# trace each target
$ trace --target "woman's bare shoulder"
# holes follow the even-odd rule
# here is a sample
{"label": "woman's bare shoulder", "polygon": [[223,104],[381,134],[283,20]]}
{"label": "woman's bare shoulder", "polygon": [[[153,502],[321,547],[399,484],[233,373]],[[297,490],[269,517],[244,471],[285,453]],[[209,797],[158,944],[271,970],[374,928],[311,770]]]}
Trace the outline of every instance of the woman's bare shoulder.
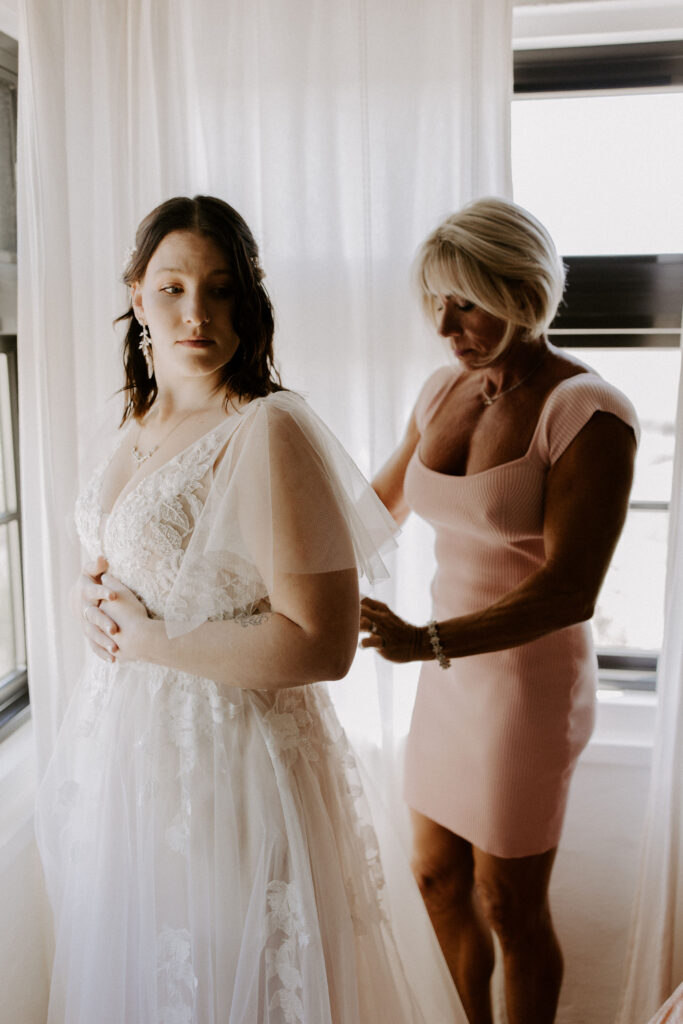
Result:
{"label": "woman's bare shoulder", "polygon": [[549,343],[546,371],[549,379],[554,383],[558,384],[573,377],[583,374],[595,374],[593,368],[572,354],[566,352]]}

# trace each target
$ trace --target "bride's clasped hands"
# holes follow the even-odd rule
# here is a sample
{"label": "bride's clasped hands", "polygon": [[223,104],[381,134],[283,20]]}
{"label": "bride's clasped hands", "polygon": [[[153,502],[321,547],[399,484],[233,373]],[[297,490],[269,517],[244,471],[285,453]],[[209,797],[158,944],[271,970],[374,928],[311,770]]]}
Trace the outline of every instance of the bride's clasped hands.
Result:
{"label": "bride's clasped hands", "polygon": [[132,590],[107,571],[108,563],[101,555],[96,561],[85,564],[77,584],[77,593],[81,608],[80,613],[84,632],[91,649],[98,657],[107,662],[130,662],[142,659],[149,648],[148,627],[151,621],[145,606]]}
{"label": "bride's clasped hands", "polygon": [[108,662],[113,662],[119,650],[118,644],[114,637],[119,631],[118,625],[102,608],[102,602],[107,602],[110,608],[117,596],[116,590],[111,584],[111,576],[109,586],[103,582],[103,576],[107,573],[108,562],[102,555],[93,561],[85,563],[72,593],[72,604],[74,612],[81,622],[84,635],[92,652],[101,659]]}

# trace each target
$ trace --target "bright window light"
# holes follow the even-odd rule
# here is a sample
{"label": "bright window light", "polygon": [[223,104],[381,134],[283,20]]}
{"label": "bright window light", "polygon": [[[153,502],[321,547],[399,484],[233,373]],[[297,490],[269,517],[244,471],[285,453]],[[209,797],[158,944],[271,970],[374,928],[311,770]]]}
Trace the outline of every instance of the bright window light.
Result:
{"label": "bright window light", "polygon": [[[512,163],[515,201],[526,207],[548,227],[562,256],[680,253],[683,249],[683,91],[531,97],[518,96],[512,106]],[[661,646],[668,521],[666,505],[671,496],[676,408],[681,349],[610,348],[574,349],[574,354],[627,394],[636,406],[642,429],[632,496],[634,502],[600,596],[592,626],[599,649],[625,652],[655,651]]]}
{"label": "bright window light", "polygon": [[667,253],[680,252],[683,246],[683,189],[680,184],[683,165],[683,92],[668,91],[598,96],[579,96],[518,99],[512,104],[512,161],[515,201],[528,208],[548,227],[562,255]]}

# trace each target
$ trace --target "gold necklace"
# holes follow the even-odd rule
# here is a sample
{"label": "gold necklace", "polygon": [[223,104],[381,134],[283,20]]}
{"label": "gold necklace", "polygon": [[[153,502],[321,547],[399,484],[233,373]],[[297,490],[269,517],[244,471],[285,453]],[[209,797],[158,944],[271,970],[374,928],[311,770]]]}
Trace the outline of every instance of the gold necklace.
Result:
{"label": "gold necklace", "polygon": [[147,461],[183,422],[192,416],[196,414],[197,410],[194,410],[183,417],[164,435],[158,443],[148,450],[143,452],[139,449],[138,444],[140,438],[142,427],[138,433],[138,437],[136,442],[131,449],[131,454],[135,463],[135,472]]}
{"label": "gold necklace", "polygon": [[485,405],[489,407],[505,395],[513,391],[519,387],[529,379],[533,375],[543,362],[547,354],[548,350],[546,347],[540,359],[527,374],[514,384],[493,395],[489,395],[484,389],[486,382],[482,382],[480,394]]}

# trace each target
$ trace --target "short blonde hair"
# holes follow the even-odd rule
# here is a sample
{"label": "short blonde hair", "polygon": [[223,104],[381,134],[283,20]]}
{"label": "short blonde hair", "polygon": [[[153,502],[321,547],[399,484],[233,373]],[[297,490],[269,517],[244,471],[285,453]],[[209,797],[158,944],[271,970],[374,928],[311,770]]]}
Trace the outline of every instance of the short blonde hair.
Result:
{"label": "short blonde hair", "polygon": [[499,357],[519,331],[524,340],[531,340],[543,334],[554,318],[564,290],[565,269],[547,229],[525,209],[510,201],[492,197],[473,201],[448,218],[431,233],[418,250],[415,266],[416,280],[426,312],[435,320],[438,297],[453,293],[505,322],[506,328],[500,343],[482,365],[487,365]]}

